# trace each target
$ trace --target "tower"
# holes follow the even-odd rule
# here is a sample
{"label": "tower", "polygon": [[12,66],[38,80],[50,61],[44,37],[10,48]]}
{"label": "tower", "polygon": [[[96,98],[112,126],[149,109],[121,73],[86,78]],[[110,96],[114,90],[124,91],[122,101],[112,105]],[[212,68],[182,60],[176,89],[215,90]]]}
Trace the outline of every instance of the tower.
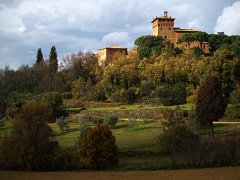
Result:
{"label": "tower", "polygon": [[175,18],[169,17],[167,11],[164,11],[164,15],[163,16],[154,18],[152,22],[152,27],[153,35],[156,36],[160,36],[171,41],[173,41],[174,37],[174,22]]}

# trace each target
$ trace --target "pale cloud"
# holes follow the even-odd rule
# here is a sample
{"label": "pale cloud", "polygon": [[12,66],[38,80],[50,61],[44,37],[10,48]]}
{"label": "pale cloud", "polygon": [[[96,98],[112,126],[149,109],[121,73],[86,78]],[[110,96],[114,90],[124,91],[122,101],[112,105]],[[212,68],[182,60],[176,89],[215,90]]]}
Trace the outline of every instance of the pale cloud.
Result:
{"label": "pale cloud", "polygon": [[215,27],[215,32],[225,32],[225,34],[232,35],[236,35],[236,34],[240,35],[240,22],[239,24],[240,18],[240,1],[233,3],[232,5],[225,8],[224,9],[221,15],[221,16],[218,17],[217,23]]}
{"label": "pale cloud", "polygon": [[102,38],[102,41],[105,46],[115,44],[123,45],[127,44],[130,40],[129,33],[127,32],[112,32],[114,33],[110,33],[106,35]]}

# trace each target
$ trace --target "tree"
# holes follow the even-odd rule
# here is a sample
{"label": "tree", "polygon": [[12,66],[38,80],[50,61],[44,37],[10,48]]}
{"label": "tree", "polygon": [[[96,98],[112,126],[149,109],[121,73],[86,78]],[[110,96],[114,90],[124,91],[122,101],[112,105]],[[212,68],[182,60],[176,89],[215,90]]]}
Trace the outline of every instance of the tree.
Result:
{"label": "tree", "polygon": [[199,42],[200,43],[200,47],[202,51],[203,50],[202,43],[204,42],[208,42],[209,41],[209,37],[208,33],[204,32],[200,32],[202,31],[198,32],[194,34],[195,40]]}
{"label": "tree", "polygon": [[196,33],[187,33],[185,34],[179,38],[179,43],[181,43],[186,42],[188,47],[189,50],[190,48],[191,42],[192,44],[195,40],[195,35],[194,34]]}
{"label": "tree", "polygon": [[153,36],[149,35],[147,36],[142,36],[136,39],[134,43],[134,44],[138,46],[138,54],[140,58],[149,57],[153,55],[155,55],[157,56],[161,54],[161,51],[164,46],[164,39],[162,37],[158,36]]}
{"label": "tree", "polygon": [[163,132],[159,137],[159,143],[163,150],[168,153],[173,153],[180,152],[184,145],[184,141],[190,140],[193,139],[196,141],[198,138],[193,132],[192,130],[187,123],[187,120],[180,116],[179,116],[174,115],[170,114],[175,112],[169,112],[169,115],[167,115],[166,119],[167,120],[162,122]]}
{"label": "tree", "polygon": [[41,49],[40,47],[37,52],[37,57],[36,64],[38,64],[44,61],[43,56]]}
{"label": "tree", "polygon": [[226,107],[226,105],[222,94],[222,90],[221,83],[217,77],[213,76],[208,76],[205,81],[200,87],[199,92],[197,96],[196,107],[196,117],[197,121],[203,126],[208,124],[211,129],[211,133],[212,137],[214,136],[213,131],[213,121],[217,121],[220,119],[219,118],[223,117]]}
{"label": "tree", "polygon": [[184,104],[186,103],[186,87],[184,83],[176,83],[172,85],[165,84],[158,87],[157,86],[156,92],[157,96],[160,100],[163,105],[168,106]]}
{"label": "tree", "polygon": [[1,159],[4,167],[11,168],[15,168],[27,170],[51,170],[51,160],[55,153],[59,143],[50,140],[52,133],[52,129],[46,124],[51,118],[51,113],[49,109],[45,104],[38,102],[34,102],[23,105],[23,106],[19,114],[15,116],[14,120],[12,121],[13,127],[11,132],[9,136],[5,135],[1,143]]}
{"label": "tree", "polygon": [[106,116],[104,119],[104,124],[105,124],[111,127],[111,128],[115,128],[113,127],[117,124],[118,120],[118,117],[114,116]]}
{"label": "tree", "polygon": [[57,52],[55,46],[52,46],[49,57],[49,60],[50,72],[55,73],[56,73],[58,69],[58,65]]}
{"label": "tree", "polygon": [[112,134],[111,130],[106,126],[104,125],[98,125],[97,127],[88,129],[83,138],[84,139],[79,139],[78,149],[78,153],[80,157],[80,161],[84,166],[84,167],[92,169],[104,169],[110,167],[114,165],[118,162],[117,149],[115,138]]}
{"label": "tree", "polygon": [[63,107],[63,102],[62,97],[60,93],[52,92],[47,92],[49,93],[45,93],[42,100],[43,100],[44,103],[47,104],[47,105],[50,109],[51,110],[53,119],[49,122],[55,122],[55,119],[60,117],[62,116],[66,117],[68,115],[64,108]]}

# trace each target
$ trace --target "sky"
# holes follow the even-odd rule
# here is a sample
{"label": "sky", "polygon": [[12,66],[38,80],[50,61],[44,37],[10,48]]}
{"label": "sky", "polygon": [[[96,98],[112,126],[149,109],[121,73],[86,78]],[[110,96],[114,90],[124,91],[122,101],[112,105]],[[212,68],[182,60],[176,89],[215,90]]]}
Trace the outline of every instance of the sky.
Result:
{"label": "sky", "polygon": [[0,0],[0,68],[4,68],[7,65],[15,69],[24,64],[32,65],[36,60],[36,53],[38,48],[41,48],[45,59],[49,58],[49,53],[52,46],[55,45],[58,53],[58,59],[61,60],[63,56],[80,51],[92,51],[96,53],[98,49],[110,45],[118,45],[133,48],[135,39],[140,36],[152,34],[151,26],[151,22],[154,17],[163,15],[163,11],[167,10],[170,16],[175,17],[175,27],[188,28],[196,29],[210,33],[224,32],[229,35],[240,35],[240,1],[232,0],[134,0],[39,0]]}

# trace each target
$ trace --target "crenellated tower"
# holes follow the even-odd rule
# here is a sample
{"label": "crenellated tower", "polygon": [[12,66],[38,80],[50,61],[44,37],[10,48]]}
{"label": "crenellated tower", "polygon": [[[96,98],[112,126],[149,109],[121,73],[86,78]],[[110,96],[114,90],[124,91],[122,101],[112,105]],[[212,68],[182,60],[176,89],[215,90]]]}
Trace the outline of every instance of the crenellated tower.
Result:
{"label": "crenellated tower", "polygon": [[173,41],[174,37],[174,22],[175,18],[169,17],[167,11],[164,11],[164,15],[160,17],[155,17],[157,18],[153,19],[152,24],[153,35],[156,36],[160,36],[171,41]]}

